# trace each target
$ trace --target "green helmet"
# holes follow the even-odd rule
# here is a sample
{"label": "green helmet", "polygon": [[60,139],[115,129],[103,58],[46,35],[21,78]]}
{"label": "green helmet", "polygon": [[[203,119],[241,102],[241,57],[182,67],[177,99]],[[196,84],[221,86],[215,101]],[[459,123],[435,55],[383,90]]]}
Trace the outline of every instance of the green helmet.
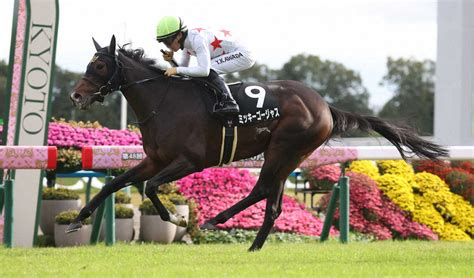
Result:
{"label": "green helmet", "polygon": [[159,20],[156,31],[157,35],[156,39],[160,41],[161,40],[171,37],[177,34],[178,32],[187,30],[187,27],[181,19],[180,17],[172,16],[166,16],[162,18]]}

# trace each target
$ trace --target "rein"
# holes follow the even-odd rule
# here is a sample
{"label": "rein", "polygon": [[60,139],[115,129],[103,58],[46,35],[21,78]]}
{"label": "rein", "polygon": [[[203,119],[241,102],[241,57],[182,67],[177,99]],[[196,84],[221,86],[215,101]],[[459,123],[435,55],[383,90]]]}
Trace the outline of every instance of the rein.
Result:
{"label": "rein", "polygon": [[161,76],[157,76],[140,80],[127,84],[123,85],[120,85],[117,90],[127,89],[128,88],[134,85],[137,85],[155,80],[166,77],[163,75]]}
{"label": "rein", "polygon": [[134,124],[143,125],[149,120],[154,117],[157,113],[155,110],[152,110],[150,114],[150,115],[147,116],[144,120],[140,121],[134,122]]}
{"label": "rein", "polygon": [[[141,125],[142,126],[156,115],[157,115],[157,111],[153,110],[151,112],[144,120],[135,122],[135,124]],[[157,106],[158,107],[160,107],[167,95],[169,91],[169,88],[170,80],[168,80],[167,86],[164,94],[163,97]],[[141,82],[137,84],[139,84],[153,80],[158,78],[148,78],[150,79],[146,79],[138,81],[136,82]],[[134,85],[137,83],[135,82],[131,84],[128,85]],[[162,76],[157,76],[160,77]]]}

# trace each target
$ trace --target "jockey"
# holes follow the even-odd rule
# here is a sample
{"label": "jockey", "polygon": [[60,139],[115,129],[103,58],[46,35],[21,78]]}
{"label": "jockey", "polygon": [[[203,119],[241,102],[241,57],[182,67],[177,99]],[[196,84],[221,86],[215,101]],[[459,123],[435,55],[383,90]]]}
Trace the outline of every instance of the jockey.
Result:
{"label": "jockey", "polygon": [[[179,50],[183,50],[181,62],[179,66],[169,68],[165,71],[165,75],[170,76],[178,74],[194,77],[205,77],[210,82],[218,88],[217,92],[220,102],[215,108],[215,112],[220,114],[233,115],[239,113],[239,108],[223,78],[219,75],[241,71],[252,67],[255,61],[248,49],[237,41],[228,30],[217,30],[198,28],[188,30],[181,18],[173,16],[165,16],[158,22],[157,29],[157,41],[165,44],[172,51],[163,51],[163,58],[169,62],[173,62],[173,54]],[[195,56],[197,59],[197,66],[189,66],[190,56]]]}

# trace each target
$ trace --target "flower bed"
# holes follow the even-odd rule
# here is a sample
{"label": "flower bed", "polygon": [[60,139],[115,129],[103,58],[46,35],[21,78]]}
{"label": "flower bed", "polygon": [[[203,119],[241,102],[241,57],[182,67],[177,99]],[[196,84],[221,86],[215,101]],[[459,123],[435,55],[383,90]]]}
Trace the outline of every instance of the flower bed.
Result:
{"label": "flower bed", "polygon": [[301,175],[303,178],[309,182],[309,188],[314,190],[327,191],[325,192],[331,191],[333,186],[338,180],[341,173],[341,169],[338,165],[334,164],[326,165],[310,168],[302,168]]}
{"label": "flower bed", "polygon": [[446,224],[445,227],[446,231],[441,232],[441,237],[445,239],[450,239],[451,230],[456,229],[460,231],[455,231],[458,236],[456,239],[469,239],[469,235],[474,236],[474,208],[460,196],[452,193],[446,183],[437,176],[425,172],[415,174],[415,182],[419,185],[420,193],[426,201],[430,202],[443,218]]}
{"label": "flower bed", "polygon": [[474,205],[474,175],[463,172],[453,171],[446,176],[446,182],[449,186],[451,191],[461,196],[468,201],[472,205]]}
{"label": "flower bed", "polygon": [[141,145],[142,143],[140,134],[136,132],[127,130],[115,130],[102,127],[97,123],[82,123],[58,121],[49,123],[48,140],[48,145],[53,145],[59,147],[73,147],[80,148],[84,146],[113,145]]}
{"label": "flower bed", "polygon": [[472,162],[468,161],[453,161],[451,164],[447,163],[443,163],[441,164],[430,161],[415,161],[414,166],[416,172],[428,172],[438,176],[447,183],[449,187],[452,192],[462,196],[466,200],[472,204],[470,205],[474,205],[474,166]]}
{"label": "flower bed", "polygon": [[462,169],[466,171],[470,174],[474,174],[474,163],[470,161],[452,161],[452,167],[458,169]]}
{"label": "flower bed", "polygon": [[48,138],[48,145],[58,146],[58,163],[56,172],[73,172],[82,169],[82,157],[81,148],[84,146],[111,145],[142,145],[140,133],[136,130],[115,130],[102,127],[98,122],[90,123],[76,122],[72,121],[68,122],[62,120],[49,123]]}
{"label": "flower bed", "polygon": [[382,171],[383,175],[376,179],[376,183],[383,192],[387,196],[402,209],[411,215],[414,220],[427,226],[437,233],[440,239],[449,240],[470,240],[474,233],[474,208],[459,196],[449,191],[449,188],[443,180],[437,176],[426,172],[415,174],[410,165],[400,159],[399,161],[379,161],[378,166]]}
{"label": "flower bed", "polygon": [[[181,192],[188,198],[193,199],[197,202],[200,214],[199,217],[199,224],[203,224],[205,220],[209,220],[220,212],[228,208],[248,195],[256,182],[256,178],[245,170],[216,168],[212,168],[191,175],[182,179],[177,182]],[[304,209],[304,206],[299,204],[293,199],[287,196],[283,196],[282,213],[275,223],[275,230],[283,232],[292,232],[306,235],[317,236],[321,233],[323,224],[320,220]],[[261,201],[236,215],[225,223],[217,226],[222,229],[259,229],[263,221],[266,201]],[[335,235],[337,232],[331,229],[331,235]]]}
{"label": "flower bed", "polygon": [[[391,239],[406,239],[410,238],[434,240],[438,238],[430,229],[425,226],[410,220],[407,213],[404,212],[387,198],[383,194],[374,181],[367,175],[348,171],[347,175],[350,179],[350,225],[351,229],[365,234],[369,234],[380,240]],[[320,204],[323,208],[327,208],[330,197],[330,193],[322,197]],[[367,168],[368,164],[363,163],[352,166],[352,169],[362,169]],[[336,208],[335,217],[337,222],[339,218],[339,212]]]}
{"label": "flower bed", "polygon": [[439,177],[444,180],[449,173],[452,172],[452,169],[449,163],[450,162],[442,162],[438,163],[428,160],[422,160],[418,161],[414,161],[413,163],[413,167],[416,173],[417,172],[428,172],[438,176]]}
{"label": "flower bed", "polygon": [[305,180],[309,181],[310,187],[312,189],[323,190],[330,191],[332,188],[334,183],[336,183],[340,177],[341,171],[339,166],[334,164],[327,165],[311,168],[302,168],[302,176]]}
{"label": "flower bed", "polygon": [[373,161],[365,160],[358,160],[350,163],[349,167],[345,170],[356,173],[362,173],[368,176],[369,178],[374,179],[375,179],[381,176],[380,175],[378,169],[376,165]]}
{"label": "flower bed", "polygon": [[377,184],[384,193],[387,196],[396,204],[402,209],[408,211],[414,211],[414,200],[413,189],[407,179],[400,175],[390,174],[385,174],[377,179]]}

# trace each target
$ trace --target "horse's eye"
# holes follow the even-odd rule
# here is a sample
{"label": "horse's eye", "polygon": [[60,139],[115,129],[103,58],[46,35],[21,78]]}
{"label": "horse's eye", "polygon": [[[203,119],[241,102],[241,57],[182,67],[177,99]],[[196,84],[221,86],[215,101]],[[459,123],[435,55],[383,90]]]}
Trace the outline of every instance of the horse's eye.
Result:
{"label": "horse's eye", "polygon": [[104,68],[104,64],[98,64],[96,67],[97,70],[102,70]]}

